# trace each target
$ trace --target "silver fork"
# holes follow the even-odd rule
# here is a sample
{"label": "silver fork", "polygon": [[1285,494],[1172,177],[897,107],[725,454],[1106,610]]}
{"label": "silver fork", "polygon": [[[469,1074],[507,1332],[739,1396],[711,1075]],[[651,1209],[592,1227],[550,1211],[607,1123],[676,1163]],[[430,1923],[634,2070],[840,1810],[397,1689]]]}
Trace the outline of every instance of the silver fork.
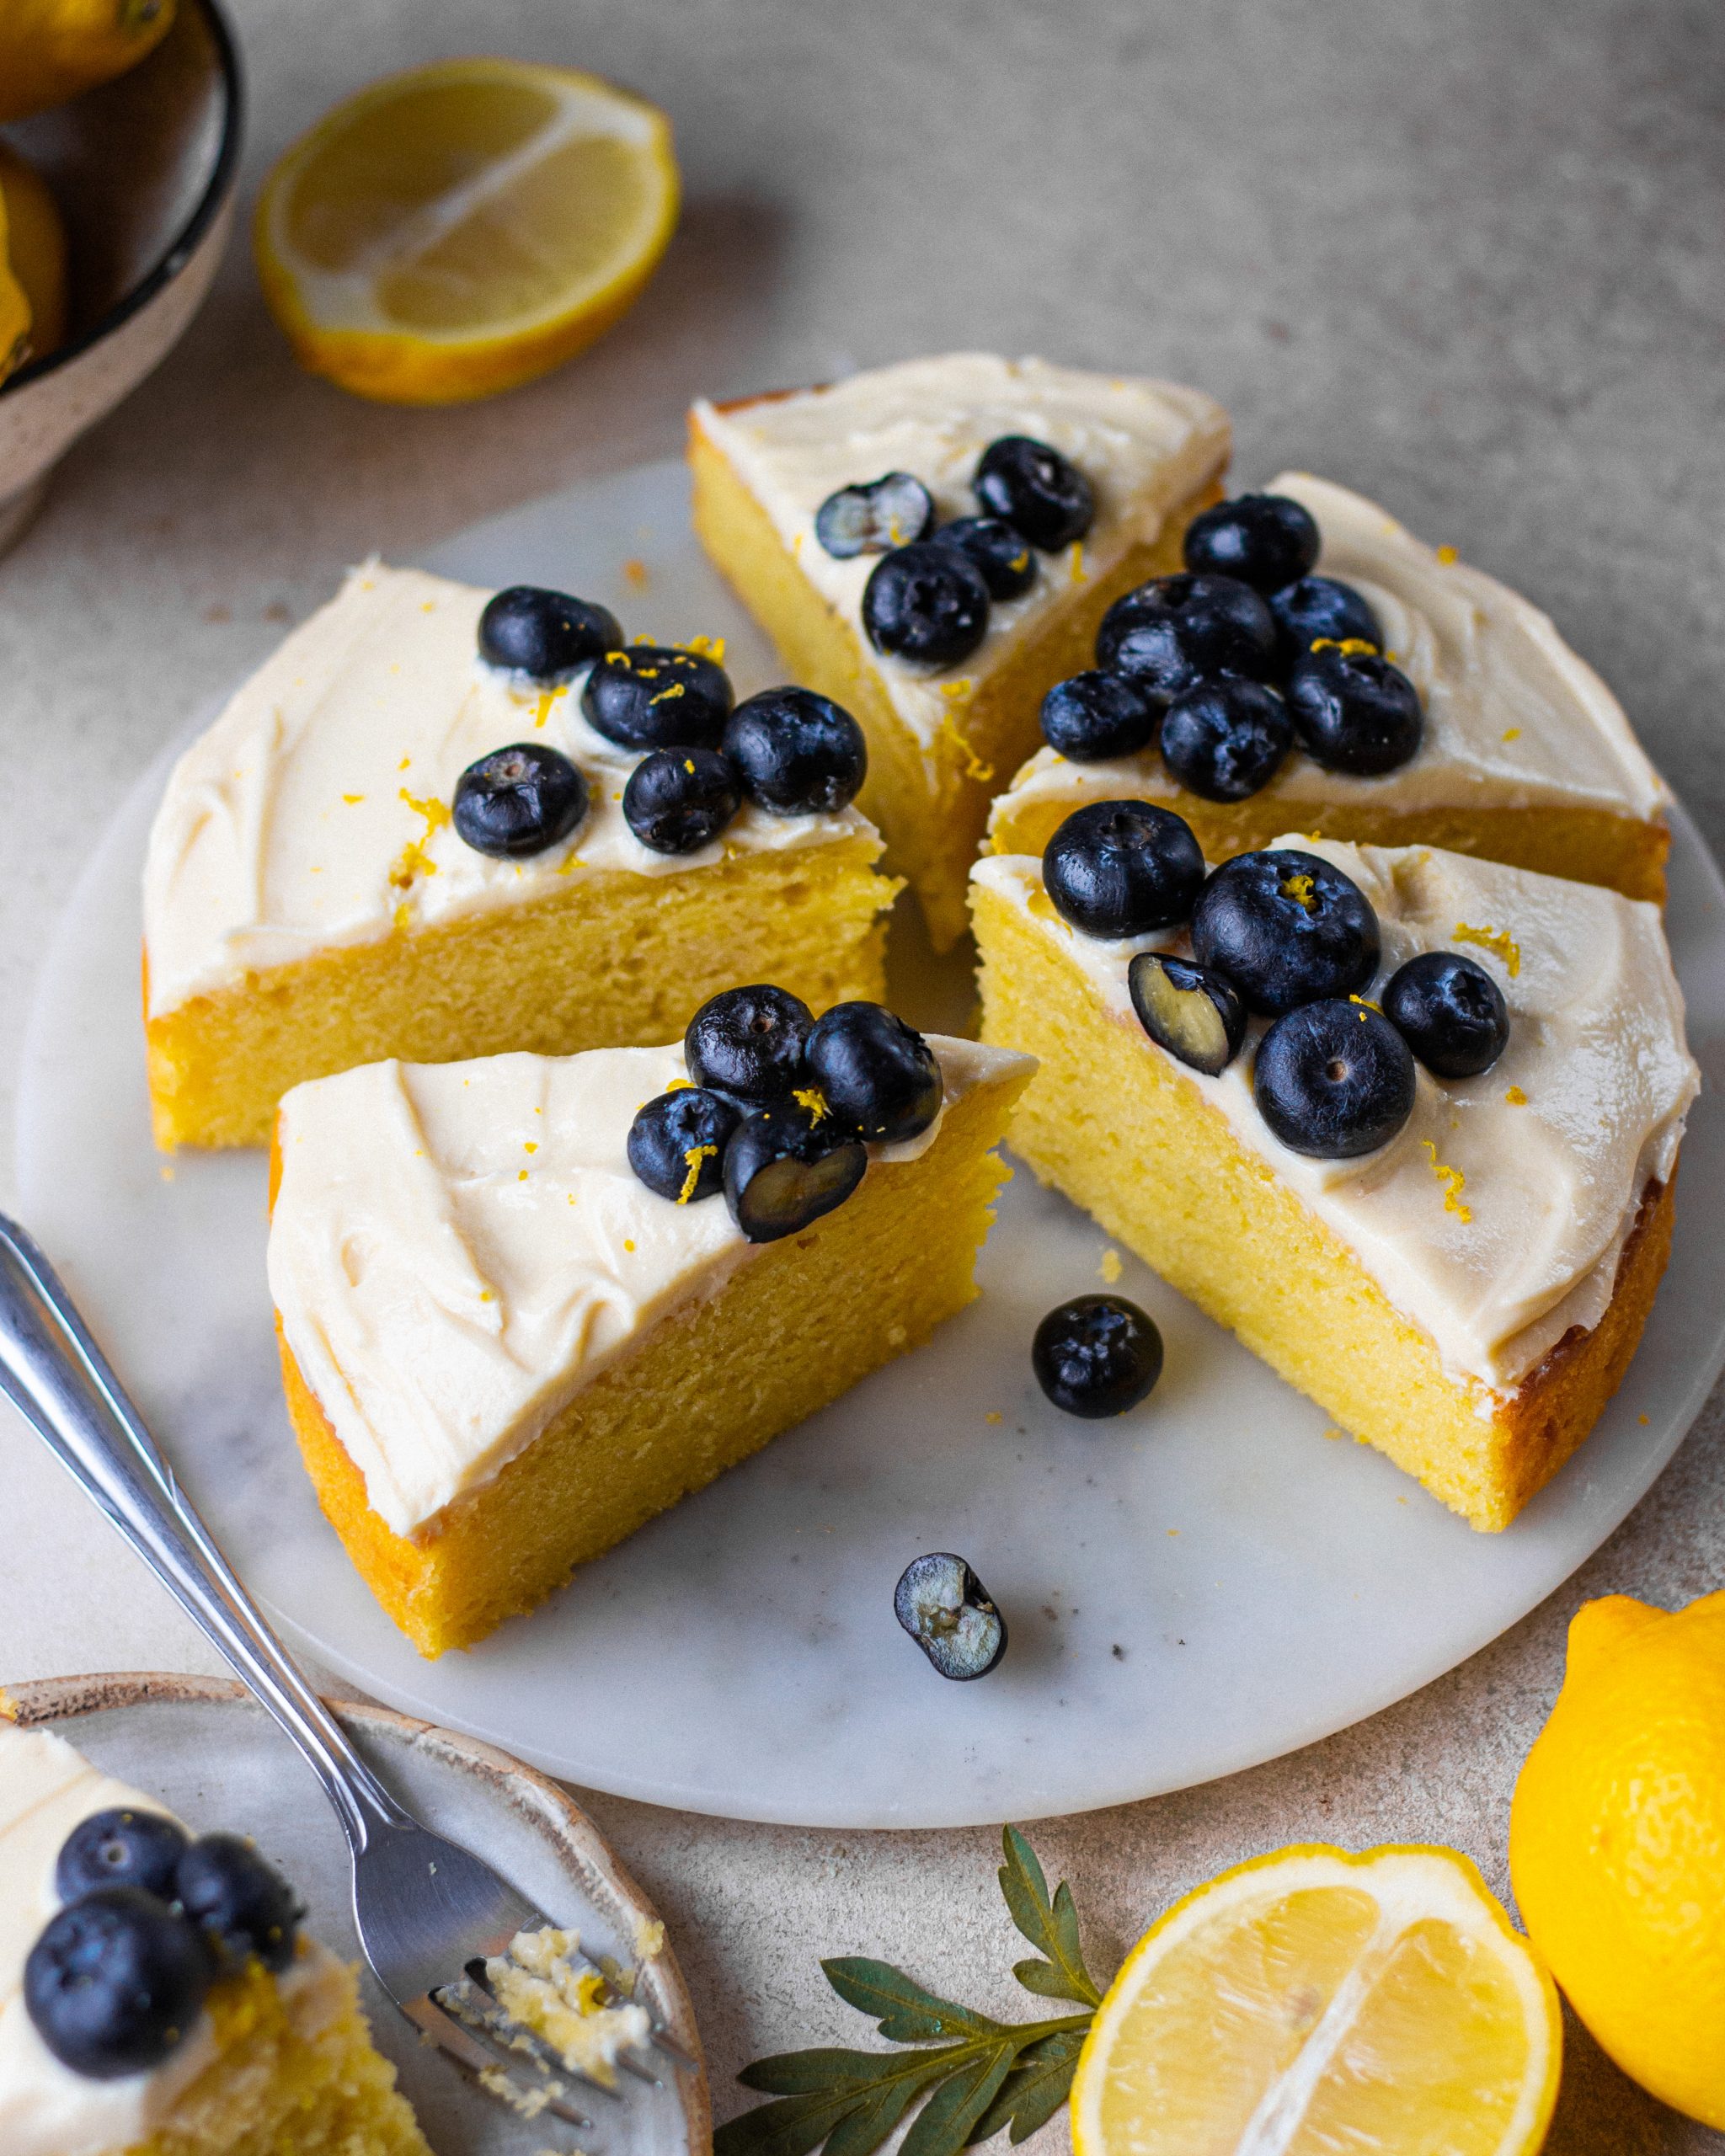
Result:
{"label": "silver fork", "polygon": [[[395,1799],[362,1759],[270,1630],[209,1534],[40,1248],[22,1228],[0,1214],[0,1389],[218,1650],[312,1767],[339,1819],[350,1849],[354,1919],[368,1964],[393,2001],[428,2040],[494,2095],[585,2129],[593,2122],[568,2103],[563,2067],[529,2040],[501,2036],[485,1993],[483,1966],[521,1931],[542,1929],[552,1921],[472,1851],[428,1829]],[[685,2068],[696,2064],[655,2023],[649,2041],[661,2055]],[[640,2079],[656,2081],[653,2068],[625,2052],[617,2062]],[[583,2076],[594,2090],[615,2100],[615,2089]]]}

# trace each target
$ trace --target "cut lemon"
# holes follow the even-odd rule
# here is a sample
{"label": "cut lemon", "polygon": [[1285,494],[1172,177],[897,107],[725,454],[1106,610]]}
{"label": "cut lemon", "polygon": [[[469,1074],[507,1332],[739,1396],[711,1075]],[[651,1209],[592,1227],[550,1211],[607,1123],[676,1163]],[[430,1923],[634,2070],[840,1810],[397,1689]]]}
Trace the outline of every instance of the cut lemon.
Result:
{"label": "cut lemon", "polygon": [[633,303],[663,253],[676,221],[680,190],[668,118],[655,108],[582,72],[497,59],[468,58],[439,62],[381,81],[337,106],[278,162],[264,184],[254,224],[255,252],[266,297],[305,366],[361,395],[398,403],[443,403],[486,396],[539,376],[593,342]]}
{"label": "cut lemon", "polygon": [[1135,1947],[1098,2009],[1079,2062],[1071,2100],[1075,2156],[1528,2156],[1542,2143],[1555,2100],[1561,2059],[1561,2022],[1554,1986],[1471,1863],[1453,1851],[1433,1847],[1386,1847],[1359,1855],[1309,1844],[1272,1853],[1221,1875],[1171,1909]]}

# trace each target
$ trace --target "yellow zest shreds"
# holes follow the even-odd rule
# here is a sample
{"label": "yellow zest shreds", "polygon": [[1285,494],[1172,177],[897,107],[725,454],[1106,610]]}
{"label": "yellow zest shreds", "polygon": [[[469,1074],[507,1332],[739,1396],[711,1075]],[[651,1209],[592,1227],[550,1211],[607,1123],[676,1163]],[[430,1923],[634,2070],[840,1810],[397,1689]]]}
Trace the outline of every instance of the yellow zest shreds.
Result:
{"label": "yellow zest shreds", "polygon": [[665,690],[657,692],[649,702],[654,706],[662,702],[682,697],[686,692],[685,685],[680,681],[670,684]]}
{"label": "yellow zest shreds", "polygon": [[417,814],[426,819],[426,830],[425,835],[428,838],[437,830],[451,821],[451,811],[447,803],[436,797],[414,797],[405,787],[399,789],[399,798]]}
{"label": "yellow zest shreds", "polygon": [[1026,900],[1027,909],[1033,917],[1049,921],[1071,933],[1070,928],[1060,915],[1044,889],[1039,885],[1028,891]]}
{"label": "yellow zest shreds", "polygon": [[686,1077],[671,1080],[665,1089],[667,1092],[674,1092],[682,1090],[694,1090],[693,1082]]}
{"label": "yellow zest shreds", "polygon": [[1453,545],[1445,543],[1438,547],[1436,550],[1436,558],[1439,563],[1445,566],[1454,565],[1459,559],[1459,550]]}
{"label": "yellow zest shreds", "polygon": [[1506,1103],[1514,1107],[1528,1105],[1528,1097],[1519,1086],[1512,1085],[1507,1091],[1504,1097]]}
{"label": "yellow zest shreds", "polygon": [[1471,943],[1491,951],[1503,961],[1512,980],[1518,976],[1520,965],[1520,955],[1518,945],[1506,931],[1489,926],[1477,927],[1459,921],[1452,932],[1455,942]]}
{"label": "yellow zest shreds", "polygon": [[1335,648],[1344,656],[1375,655],[1379,648],[1371,640],[1352,638],[1339,640],[1327,638],[1320,638],[1311,642],[1311,650],[1315,653],[1327,648]]}
{"label": "yellow zest shreds", "polygon": [[968,702],[974,695],[975,685],[973,678],[965,676],[940,685],[940,694],[955,706],[961,706]]}
{"label": "yellow zest shreds", "polygon": [[536,729],[542,729],[547,723],[558,691],[544,691],[537,698],[533,723]]}
{"label": "yellow zest shreds", "polygon": [[994,766],[984,762],[978,757],[971,742],[957,724],[951,712],[943,715],[939,731],[965,759],[964,776],[982,785],[991,781],[995,775]]}
{"label": "yellow zest shreds", "polygon": [[793,1098],[808,1111],[816,1123],[828,1116],[830,1111],[823,1093],[816,1087],[796,1089],[793,1092]]}
{"label": "yellow zest shreds", "polygon": [[682,648],[693,655],[709,659],[715,665],[722,665],[724,662],[726,639],[722,636],[696,635],[688,639]]}
{"label": "yellow zest shreds", "polygon": [[991,1410],[985,1412],[985,1422],[991,1425],[1000,1425],[1004,1422],[1004,1417],[1001,1411]]}
{"label": "yellow zest shreds", "polygon": [[[409,929],[411,921],[411,910],[404,900],[396,906],[393,917],[393,926],[397,931],[404,932]],[[392,875],[392,882],[395,881]]]}
{"label": "yellow zest shreds", "polygon": [[366,797],[361,793],[344,793],[342,797],[344,803],[352,805],[362,803]]}
{"label": "yellow zest shreds", "polygon": [[1428,1154],[1433,1173],[1445,1185],[1444,1209],[1458,1216],[1464,1225],[1471,1221],[1471,1209],[1461,1201],[1466,1179],[1463,1171],[1439,1160],[1435,1142],[1427,1139],[1421,1142]]}
{"label": "yellow zest shreds", "polygon": [[1122,1276],[1124,1267],[1119,1251],[1110,1246],[1103,1251],[1098,1265],[1098,1275],[1108,1285],[1116,1284]]}
{"label": "yellow zest shreds", "polygon": [[525,1167],[518,1171],[518,1181],[526,1182],[528,1178],[528,1171]]}
{"label": "yellow zest shreds", "polygon": [[631,558],[622,563],[622,574],[626,581],[634,589],[644,590],[649,581],[649,572],[646,563],[638,558]]}
{"label": "yellow zest shreds", "polygon": [[1381,1006],[1370,1000],[1351,993],[1348,998],[1349,1002],[1359,1006],[1364,1009],[1382,1015]]}
{"label": "yellow zest shreds", "polygon": [[688,1203],[693,1197],[700,1178],[702,1164],[705,1159],[715,1156],[718,1150],[716,1145],[698,1145],[686,1150],[683,1155],[686,1167],[686,1176],[676,1203],[681,1205]]}
{"label": "yellow zest shreds", "polygon": [[524,1150],[530,1154],[537,1152],[539,1149],[537,1141],[524,1141]]}
{"label": "yellow zest shreds", "polygon": [[1501,737],[1502,741],[1506,744],[1511,743],[1521,737],[1523,728],[1518,727],[1511,727],[1504,731]]}
{"label": "yellow zest shreds", "polygon": [[1309,915],[1317,910],[1312,877],[1301,872],[1288,878],[1279,886],[1280,894],[1291,899]]}
{"label": "yellow zest shreds", "polygon": [[398,771],[404,771],[410,767],[412,760],[411,756],[403,756],[398,766]]}
{"label": "yellow zest shreds", "polygon": [[1081,540],[1071,542],[1069,554],[1071,582],[1075,584],[1087,581],[1087,572],[1085,566],[1082,543]]}
{"label": "yellow zest shreds", "polygon": [[[400,798],[425,819],[425,830],[419,839],[408,842],[389,872],[388,881],[394,889],[407,890],[418,876],[436,874],[437,864],[430,859],[425,848],[435,831],[451,819],[448,804],[434,797],[417,798],[403,788],[399,790]],[[404,926],[398,911],[398,926]]]}
{"label": "yellow zest shreds", "polygon": [[636,1246],[633,1239],[625,1238],[623,1244],[623,1248],[626,1252],[632,1254],[635,1252]]}

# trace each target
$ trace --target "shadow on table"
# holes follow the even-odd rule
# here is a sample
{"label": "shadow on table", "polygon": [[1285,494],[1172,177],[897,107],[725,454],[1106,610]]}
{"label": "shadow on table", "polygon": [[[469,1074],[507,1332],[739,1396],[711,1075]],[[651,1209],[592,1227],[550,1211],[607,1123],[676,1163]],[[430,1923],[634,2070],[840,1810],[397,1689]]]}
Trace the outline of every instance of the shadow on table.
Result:
{"label": "shadow on table", "polygon": [[1725,2150],[1725,2137],[1683,2118],[1632,2082],[1602,2051],[1565,2004],[1564,2011],[1564,2063],[1562,2089],[1543,2156],[1712,2156]]}

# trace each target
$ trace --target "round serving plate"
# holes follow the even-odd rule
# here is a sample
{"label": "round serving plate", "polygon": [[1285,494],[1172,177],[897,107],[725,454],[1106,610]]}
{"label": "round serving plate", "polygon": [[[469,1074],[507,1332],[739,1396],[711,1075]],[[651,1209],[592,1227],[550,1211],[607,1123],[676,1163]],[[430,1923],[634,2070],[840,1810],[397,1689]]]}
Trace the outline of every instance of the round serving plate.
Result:
{"label": "round serving plate", "polygon": [[[307,1929],[344,1960],[360,1963],[362,1998],[378,2047],[391,2059],[436,2156],[530,2156],[572,2145],[573,2130],[544,2119],[531,2124],[472,2085],[451,2063],[425,2046],[365,1967],[352,1917],[346,1841],[317,1782],[261,1708],[237,1684],[176,1675],[126,1673],[14,1684],[4,1696],[20,1726],[52,1728],[105,1772],[163,1802],[195,1830],[246,1833],[292,1882],[307,1908]],[[330,1702],[356,1747],[391,1789],[433,1828],[478,1851],[559,1924],[578,1929],[585,1949],[640,1968],[638,1995],[692,2058],[701,2057],[694,2016],[670,1945],[644,1958],[636,1943],[658,1918],[590,1820],[567,1793],[489,1745],[377,1706]],[[711,2143],[705,2072],[667,2070],[655,2085],[631,2083],[624,2103],[603,2098],[605,2156],[702,2156]]]}
{"label": "round serving plate", "polygon": [[[164,765],[144,778],[86,867],[44,967],[21,1076],[19,1178],[26,1219],[65,1274],[240,1571],[291,1633],[369,1692],[594,1788],[720,1815],[852,1828],[991,1823],[1130,1801],[1250,1767],[1375,1712],[1474,1653],[1554,1590],[1615,1529],[1674,1452],[1725,1359],[1725,1250],[1704,1202],[1725,1169],[1725,885],[1687,818],[1676,816],[1668,925],[1706,1085],[1685,1144],[1674,1258],[1631,1375],[1580,1454],[1504,1534],[1477,1535],[1370,1449],[1324,1439],[1327,1418],[1129,1257],[1118,1281],[1164,1328],[1167,1370],[1151,1400],[1120,1422],[1084,1425],[1057,1414],[1033,1385],[1028,1342],[1052,1304],[1096,1285],[1109,1246],[1088,1218],[1021,1172],[1008,1187],[979,1268],[982,1297],[935,1338],[580,1572],[569,1590],[470,1652],[424,1662],[377,1609],[314,1504],[281,1407],[264,1269],[266,1165],[261,1155],[157,1156],[149,1134],[137,990],[138,878]],[[612,606],[633,634],[724,633],[741,690],[773,679],[770,654],[689,536],[684,475],[667,463],[574,489],[481,526],[431,555],[429,565],[484,584],[542,580]],[[966,1555],[1007,1614],[1012,1641],[1000,1670],[975,1685],[943,1683],[894,1622],[891,1590],[907,1561],[929,1549]],[[964,969],[914,966],[915,928],[895,923],[895,997],[919,1022],[953,1024],[969,1001]]]}

